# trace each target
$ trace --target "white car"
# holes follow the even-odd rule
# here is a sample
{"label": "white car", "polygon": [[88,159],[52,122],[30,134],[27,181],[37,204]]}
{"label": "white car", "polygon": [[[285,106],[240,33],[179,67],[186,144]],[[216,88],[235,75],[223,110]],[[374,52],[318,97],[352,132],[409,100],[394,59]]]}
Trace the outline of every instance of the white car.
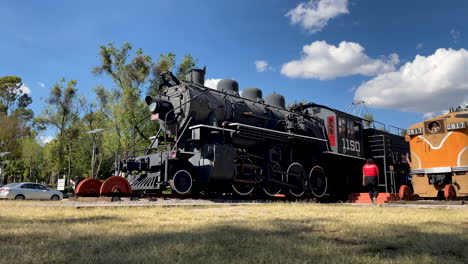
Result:
{"label": "white car", "polygon": [[0,188],[0,199],[5,199],[26,200],[24,199],[33,200],[60,200],[63,198],[63,194],[59,191],[51,189],[41,184],[30,182],[26,182],[22,183],[14,183],[8,184]]}

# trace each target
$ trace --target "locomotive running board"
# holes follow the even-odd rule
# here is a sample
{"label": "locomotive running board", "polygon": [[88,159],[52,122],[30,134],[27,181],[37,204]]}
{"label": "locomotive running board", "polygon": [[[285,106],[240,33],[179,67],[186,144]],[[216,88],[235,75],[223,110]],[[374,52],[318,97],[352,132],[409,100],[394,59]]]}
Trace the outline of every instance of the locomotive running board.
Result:
{"label": "locomotive running board", "polygon": [[250,132],[254,131],[258,131],[267,133],[272,136],[276,138],[273,138],[281,141],[284,141],[283,137],[287,139],[292,138],[296,138],[309,141],[317,141],[328,142],[328,140],[319,138],[306,136],[284,132],[258,127],[243,124],[239,123],[231,123],[227,126],[234,127],[240,132],[249,132],[246,130],[250,130]]}
{"label": "locomotive running board", "polygon": [[189,127],[190,131],[191,130],[199,128],[207,128],[215,130],[230,132],[235,132],[235,130],[223,128],[224,127],[220,127],[205,125],[199,124],[201,125],[197,125]]}
{"label": "locomotive running board", "polygon": [[349,155],[338,153],[333,152],[329,151],[324,151],[323,154],[331,154],[341,156],[353,158],[364,160],[366,160],[365,158],[353,156],[351,155]]}

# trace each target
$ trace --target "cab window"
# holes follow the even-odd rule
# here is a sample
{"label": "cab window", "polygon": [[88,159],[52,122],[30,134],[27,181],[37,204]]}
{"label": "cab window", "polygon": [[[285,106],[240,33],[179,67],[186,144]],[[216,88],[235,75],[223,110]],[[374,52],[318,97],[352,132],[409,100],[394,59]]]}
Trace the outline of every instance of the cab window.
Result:
{"label": "cab window", "polygon": [[328,131],[329,135],[333,135],[334,133],[334,122],[333,122],[334,120],[330,118],[329,120],[328,118]]}
{"label": "cab window", "polygon": [[348,121],[346,122],[347,126],[347,138],[354,139],[355,134],[354,133],[354,123],[352,121]]}
{"label": "cab window", "polygon": [[360,123],[354,122],[354,131],[355,139],[360,140],[362,137],[362,131],[361,127],[362,127]]}
{"label": "cab window", "polygon": [[337,119],[339,120],[339,135],[343,137],[346,137],[346,120],[342,118]]}

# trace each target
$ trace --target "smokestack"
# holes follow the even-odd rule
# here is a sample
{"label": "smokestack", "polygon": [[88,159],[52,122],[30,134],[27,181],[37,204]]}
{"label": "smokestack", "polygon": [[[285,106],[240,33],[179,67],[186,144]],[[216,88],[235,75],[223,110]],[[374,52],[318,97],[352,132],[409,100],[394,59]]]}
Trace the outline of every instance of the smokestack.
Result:
{"label": "smokestack", "polygon": [[200,85],[204,86],[205,79],[206,67],[202,68],[204,69],[191,69],[186,75],[186,81],[194,83]]}

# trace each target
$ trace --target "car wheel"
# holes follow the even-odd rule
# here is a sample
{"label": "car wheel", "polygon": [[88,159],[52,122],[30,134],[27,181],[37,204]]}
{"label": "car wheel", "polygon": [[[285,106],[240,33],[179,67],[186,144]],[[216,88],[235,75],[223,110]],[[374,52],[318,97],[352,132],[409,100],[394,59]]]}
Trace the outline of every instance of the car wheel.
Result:
{"label": "car wheel", "polygon": [[56,201],[60,200],[60,197],[57,195],[53,195],[51,198],[51,200]]}
{"label": "car wheel", "polygon": [[15,200],[25,200],[25,196],[23,195],[17,195],[16,197],[15,195]]}

